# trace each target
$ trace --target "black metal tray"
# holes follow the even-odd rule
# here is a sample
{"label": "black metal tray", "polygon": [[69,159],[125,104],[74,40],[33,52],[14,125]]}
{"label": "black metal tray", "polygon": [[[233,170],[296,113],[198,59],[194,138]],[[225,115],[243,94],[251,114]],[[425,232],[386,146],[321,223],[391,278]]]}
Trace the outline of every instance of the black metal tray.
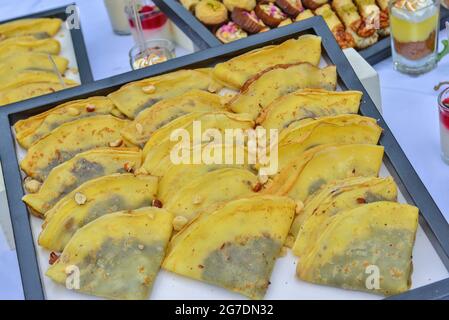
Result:
{"label": "black metal tray", "polygon": [[[71,28],[70,31],[77,64],[81,83],[82,84],[93,82],[93,78],[88,57],[84,40],[81,27],[81,24],[79,24],[79,28]],[[28,15],[21,16],[13,18],[6,20],[0,21],[0,25],[1,24],[21,19],[34,18],[58,18],[64,21],[73,13],[68,10],[68,7],[72,6],[76,6],[75,2],[64,6]]]}
{"label": "black metal tray", "polygon": [[[168,72],[186,68],[196,68],[210,66],[251,50],[268,45],[280,43],[286,40],[307,33],[322,36],[323,55],[328,62],[336,65],[340,84],[343,89],[359,90],[363,92],[363,98],[360,109],[361,114],[378,119],[383,132],[380,142],[385,148],[384,162],[408,202],[420,207],[420,223],[445,266],[449,271],[449,226],[445,219],[416,173],[361,83],[321,17],[314,17],[299,25],[292,25],[273,30],[272,32],[255,35],[244,40],[212,48],[147,68],[77,87],[72,88],[47,96],[38,97],[33,101],[23,101],[6,108],[0,108],[0,131],[2,135],[0,142],[0,156],[2,164],[7,195],[25,298],[30,299],[45,299],[30,226],[30,216],[26,206],[21,200],[24,193],[21,174],[16,154],[15,143],[11,127],[17,121],[42,112],[64,102],[96,95],[105,95],[117,89],[125,83]],[[411,290],[404,294],[392,298],[418,298],[435,299],[449,297],[449,278],[432,284]]]}
{"label": "black metal tray", "polygon": [[[170,19],[181,19],[199,34],[200,34],[210,47],[222,45],[222,42],[216,38],[216,36],[193,15],[183,7],[179,0],[152,0]],[[373,65],[391,56],[391,46],[390,37],[385,37],[373,45],[365,49],[358,51],[363,58],[369,63]],[[443,22],[449,19],[449,10],[448,10],[441,6],[440,15],[440,29],[444,29],[444,24]],[[299,28],[303,21],[298,22],[292,23]],[[271,30],[267,32],[273,32]]]}

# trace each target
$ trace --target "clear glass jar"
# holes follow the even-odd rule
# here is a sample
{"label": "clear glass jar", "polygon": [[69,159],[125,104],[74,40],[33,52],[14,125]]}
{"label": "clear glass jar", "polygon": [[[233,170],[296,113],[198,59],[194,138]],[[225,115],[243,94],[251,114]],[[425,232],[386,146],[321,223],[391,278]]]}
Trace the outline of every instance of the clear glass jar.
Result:
{"label": "clear glass jar", "polygon": [[421,74],[431,70],[437,65],[437,49],[439,25],[440,0],[392,0],[389,5],[390,16],[391,38],[392,55],[394,68],[399,71],[408,74]]}
{"label": "clear glass jar", "polygon": [[163,39],[157,40],[149,40],[145,41],[145,47],[138,46],[138,44],[131,48],[130,53],[129,51],[130,64],[133,70],[144,68],[152,65],[164,62],[170,59],[175,58],[175,47],[173,43],[169,40]]}

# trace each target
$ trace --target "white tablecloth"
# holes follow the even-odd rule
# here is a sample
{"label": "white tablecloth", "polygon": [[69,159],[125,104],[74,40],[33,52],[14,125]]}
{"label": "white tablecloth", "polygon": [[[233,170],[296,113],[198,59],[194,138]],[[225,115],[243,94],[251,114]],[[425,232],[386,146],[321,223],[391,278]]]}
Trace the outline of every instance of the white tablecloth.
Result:
{"label": "white tablecloth", "polygon": [[[437,105],[437,93],[433,91],[433,86],[440,81],[449,80],[449,58],[446,58],[434,71],[419,77],[408,77],[393,71],[390,58],[374,66],[380,76],[384,117],[407,156],[439,207],[447,219],[449,219],[449,167],[440,159],[440,150]],[[102,0],[77,0],[80,12],[82,26],[93,75],[96,80],[129,71],[128,52],[133,43],[132,37],[126,36],[117,36],[113,34]],[[23,295],[15,250],[10,250],[2,232],[0,232],[0,299],[22,299]],[[69,0],[29,0],[25,1],[3,0],[0,3],[0,20],[48,9],[74,2]],[[0,215],[8,215],[7,210],[1,209]],[[5,200],[0,197],[0,202]]]}

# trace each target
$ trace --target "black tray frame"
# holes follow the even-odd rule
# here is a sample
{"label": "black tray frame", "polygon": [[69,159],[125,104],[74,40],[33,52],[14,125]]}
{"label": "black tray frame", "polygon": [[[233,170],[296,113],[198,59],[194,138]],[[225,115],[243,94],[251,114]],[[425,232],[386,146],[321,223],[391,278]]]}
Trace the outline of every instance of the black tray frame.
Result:
{"label": "black tray frame", "polygon": [[[21,200],[24,193],[20,168],[16,154],[14,137],[10,126],[19,120],[37,114],[57,105],[71,100],[84,98],[95,95],[103,95],[111,92],[128,82],[185,68],[193,68],[209,66],[256,48],[281,42],[305,33],[315,34],[322,37],[323,54],[329,62],[337,65],[339,84],[344,88],[363,91],[363,97],[360,109],[360,114],[375,118],[384,130],[380,142],[385,148],[384,162],[407,200],[420,208],[420,223],[445,266],[449,271],[449,225],[421,181],[360,81],[321,17],[314,17],[299,25],[292,25],[273,30],[272,32],[255,35],[244,40],[202,51],[147,68],[105,79],[82,86],[72,88],[47,96],[36,97],[34,101],[24,101],[13,104],[8,108],[0,108],[0,128],[2,135],[0,142],[0,156],[2,164],[8,202],[13,228],[25,299],[45,299],[30,226],[29,213],[26,206]],[[449,297],[449,278],[432,284],[411,290],[391,299],[440,299]]]}
{"label": "black tray frame", "polygon": [[[85,44],[81,26],[81,22],[78,29],[70,29],[71,36],[80,78],[82,84],[93,82],[93,78],[89,61]],[[58,18],[64,21],[68,18],[67,7],[72,6],[76,6],[76,3],[72,3],[64,6],[27,15],[11,18],[6,20],[0,21],[0,24],[10,22],[21,19],[34,18]]]}
{"label": "black tray frame", "polygon": [[[216,38],[214,34],[205,26],[191,13],[183,7],[179,0],[152,0],[166,15],[172,19],[179,19],[183,20],[190,25],[192,29],[196,30],[196,33],[200,34],[209,45],[211,47],[222,45],[222,42]],[[391,42],[389,36],[380,40],[372,46],[362,50],[358,50],[359,53],[369,64],[374,65],[391,56]],[[444,24],[443,22],[449,19],[449,11],[441,5],[440,16],[440,29],[444,29]],[[303,21],[301,21],[292,23],[295,25],[301,25]],[[271,30],[267,32],[273,32]]]}

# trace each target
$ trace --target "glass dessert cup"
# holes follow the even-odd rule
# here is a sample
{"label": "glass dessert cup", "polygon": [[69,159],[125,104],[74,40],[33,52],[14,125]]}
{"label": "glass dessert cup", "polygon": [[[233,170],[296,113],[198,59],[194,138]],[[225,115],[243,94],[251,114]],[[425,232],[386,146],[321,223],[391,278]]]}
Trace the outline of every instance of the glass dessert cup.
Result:
{"label": "glass dessert cup", "polygon": [[[156,39],[171,39],[171,32],[169,22],[167,16],[158,8],[150,1],[142,1],[143,3],[138,6],[138,14],[137,19],[139,19],[140,24],[142,27],[143,36],[145,40]],[[131,6],[126,7],[126,13],[128,17],[128,21],[130,26],[131,33],[136,42],[138,41],[138,36],[136,23],[134,13]]]}
{"label": "glass dessert cup", "polygon": [[439,23],[439,12],[440,4],[439,0],[394,0],[389,3],[391,34],[391,42],[393,63],[396,70],[407,74],[418,75],[432,70],[437,64],[437,50]]}
{"label": "glass dessert cup", "polygon": [[442,158],[445,163],[449,164],[449,88],[447,88],[440,93],[438,98],[439,116],[440,128],[441,154]]}
{"label": "glass dessert cup", "polygon": [[135,70],[146,67],[156,64],[164,62],[170,59],[175,58],[175,45],[171,41],[164,39],[158,39],[156,40],[149,40],[145,41],[145,46],[146,50],[138,44],[131,48],[129,52],[130,64],[133,70]]}

